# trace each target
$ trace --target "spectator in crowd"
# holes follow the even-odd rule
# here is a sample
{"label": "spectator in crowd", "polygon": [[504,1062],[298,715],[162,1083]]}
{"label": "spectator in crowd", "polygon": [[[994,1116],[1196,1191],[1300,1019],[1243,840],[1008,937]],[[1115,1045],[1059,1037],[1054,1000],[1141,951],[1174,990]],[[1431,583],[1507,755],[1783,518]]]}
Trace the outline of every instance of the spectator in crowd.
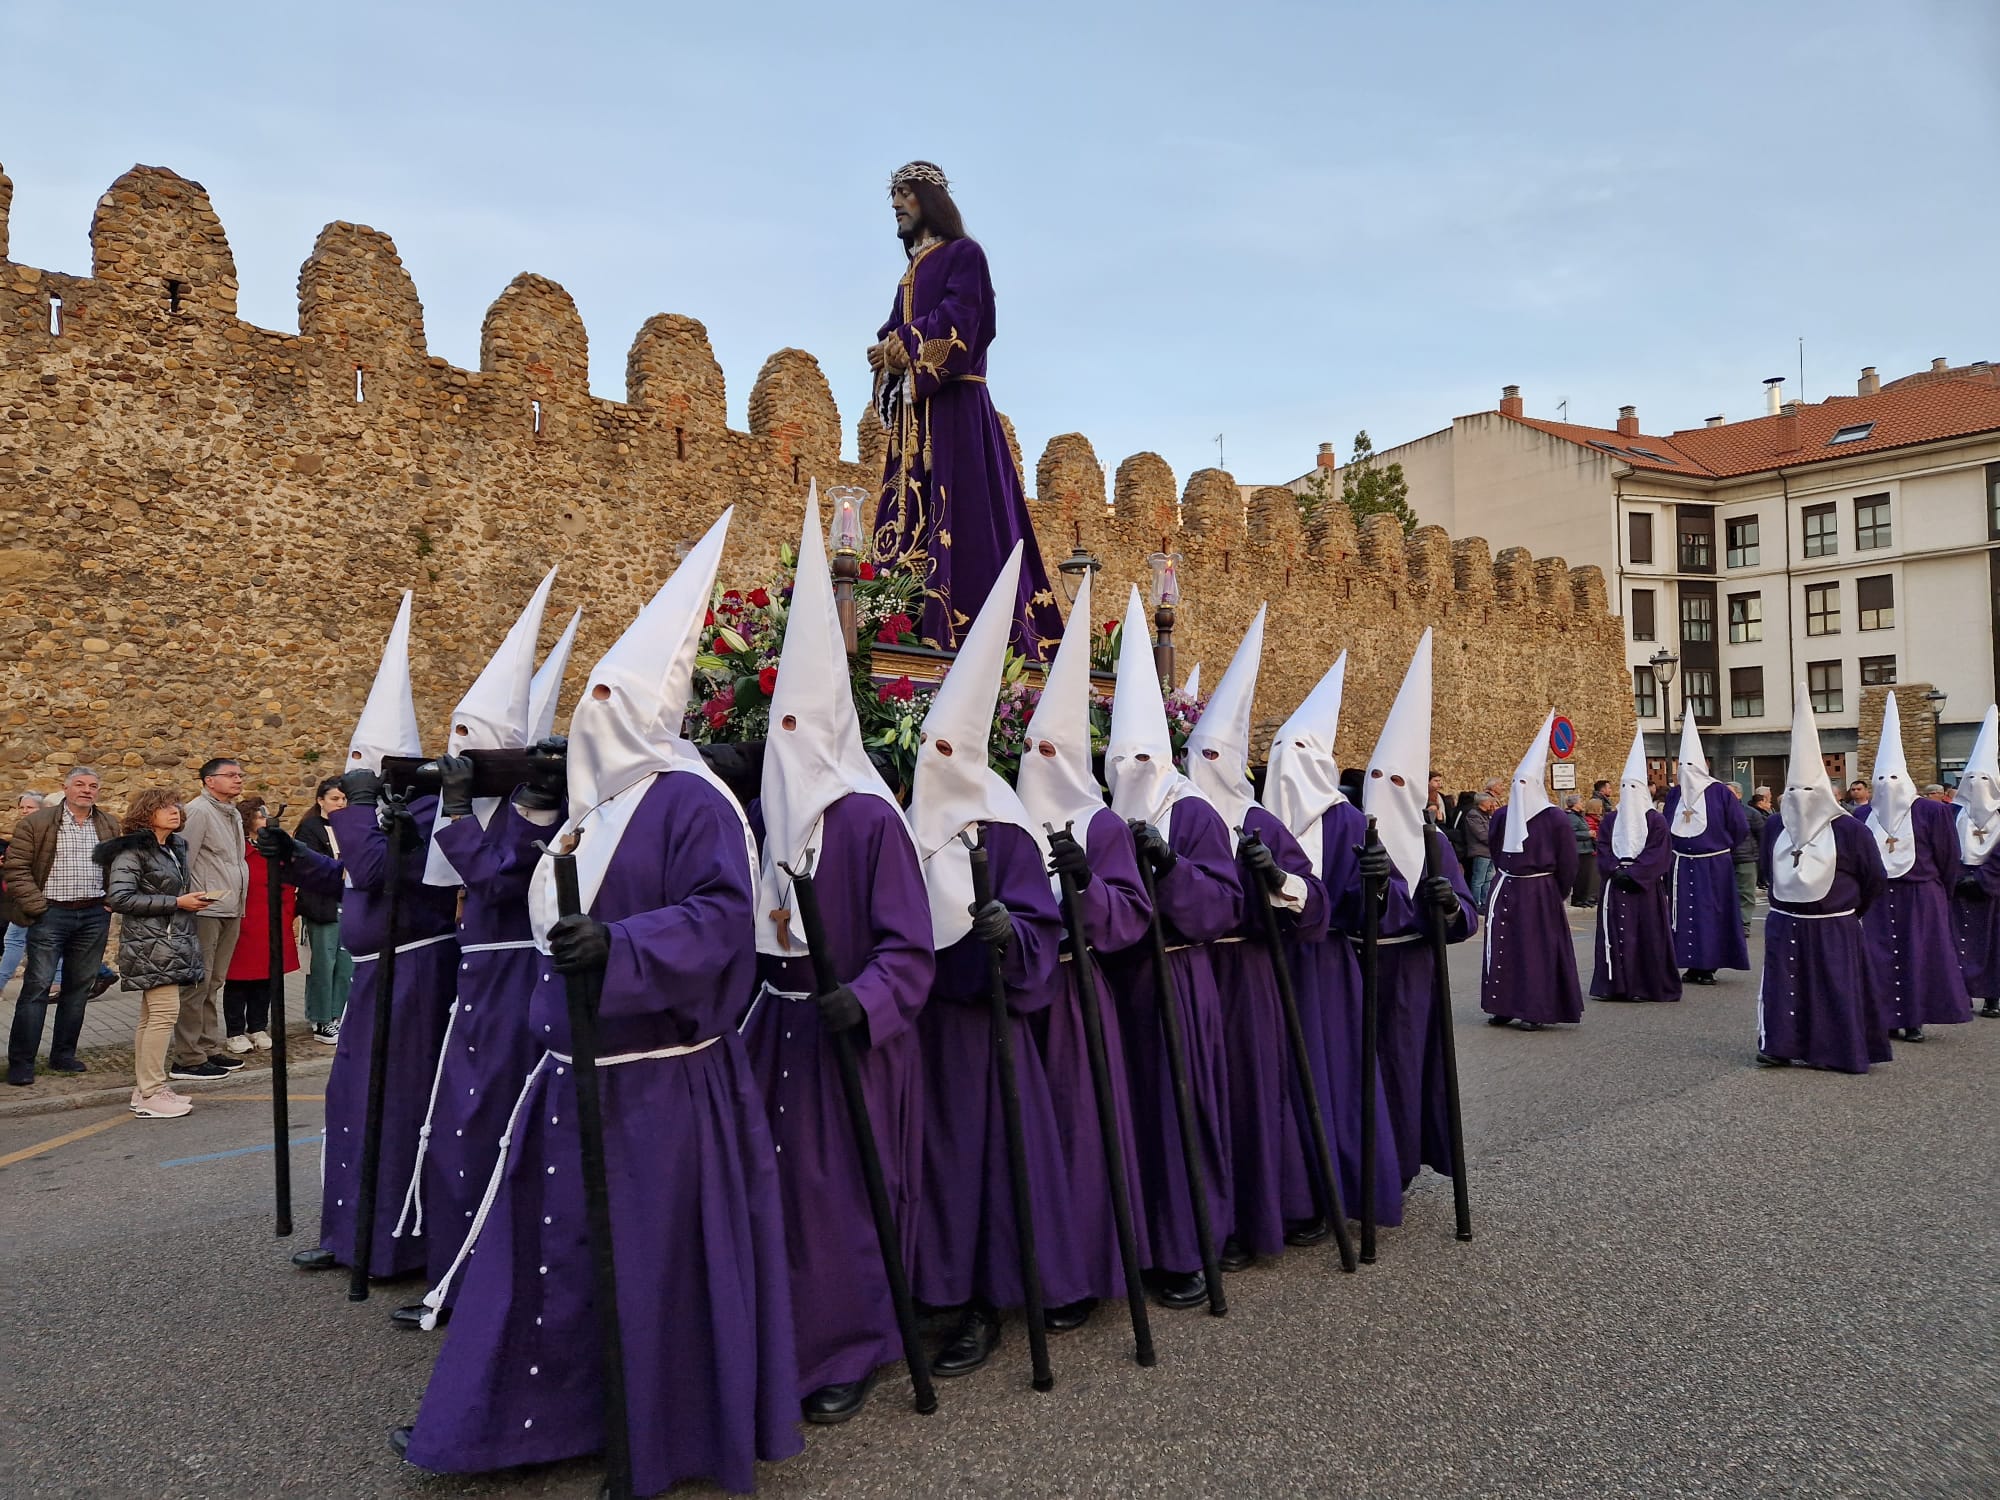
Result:
{"label": "spectator in crowd", "polygon": [[241,821],[234,804],[242,789],[243,773],[237,761],[217,756],[201,766],[202,791],[185,806],[183,832],[196,888],[215,899],[198,914],[197,931],[201,941],[202,977],[183,987],[174,1041],[171,1075],[174,1079],[200,1079],[243,1067],[242,1059],[224,1048],[219,1002],[240,929],[249,876]]}
{"label": "spectator in crowd", "polygon": [[1442,774],[1437,769],[1431,769],[1428,775],[1427,808],[1441,826],[1446,822],[1448,809]]}
{"label": "spectator in crowd", "polygon": [[1472,809],[1476,795],[1469,791],[1461,791],[1450,803],[1441,826],[1459,859],[1462,868],[1467,868],[1468,855],[1465,845],[1465,816]]}
{"label": "spectator in crowd", "polygon": [[1596,825],[1586,812],[1584,800],[1580,793],[1570,792],[1564,796],[1563,807],[1570,820],[1579,855],[1579,866],[1569,897],[1571,906],[1581,909],[1591,909],[1597,904],[1600,875],[1595,860]]}
{"label": "spectator in crowd", "polygon": [[1461,822],[1466,855],[1469,865],[1469,885],[1475,907],[1483,912],[1494,869],[1490,845],[1490,821],[1492,813],[1499,805],[1498,799],[1489,793],[1483,792],[1476,796],[1472,805],[1463,812]]}
{"label": "spectator in crowd", "polygon": [[[1948,803],[1952,800],[1950,792],[1940,783],[1930,783],[1923,786],[1921,795],[1926,799]],[[4,983],[4,979],[0,979],[0,983]]]}
{"label": "spectator in crowd", "polygon": [[1609,806],[1615,799],[1616,788],[1614,783],[1607,780],[1598,780],[1592,783],[1589,799],[1598,801],[1605,806]]}
{"label": "spectator in crowd", "polygon": [[195,888],[187,847],[181,832],[183,811],[174,792],[156,788],[139,791],[127,809],[121,834],[96,846],[93,856],[105,872],[105,905],[121,917],[118,962],[124,989],[140,991],[141,1013],[135,1037],[135,1084],[128,1106],[140,1118],[175,1118],[188,1114],[192,1101],[170,1088],[165,1058],[180,1008],[181,987],[202,979],[202,956],[195,918],[213,899]]}
{"label": "spectator in crowd", "polygon": [[[24,959],[29,928],[11,901],[5,900],[4,883],[0,883],[0,910],[4,910],[5,932],[4,947],[0,947],[0,990],[11,979]],[[41,808],[45,800],[39,792],[23,791],[17,798],[17,822]],[[0,868],[3,868],[7,841],[0,839]]]}
{"label": "spectator in crowd", "polygon": [[1849,783],[1846,796],[1841,804],[1850,809],[1868,805],[1871,799],[1872,787],[1869,781],[1857,779]]}
{"label": "spectator in crowd", "polygon": [[[337,1044],[343,1010],[352,979],[352,955],[340,944],[340,904],[337,897],[310,888],[297,892],[297,904],[307,948],[306,1016],[316,1040],[329,1045]],[[337,775],[322,780],[316,789],[315,804],[296,827],[295,836],[306,847],[332,860],[339,857],[338,845],[329,820],[331,815],[348,804]]]}
{"label": "spectator in crowd", "polygon": [[60,967],[63,977],[49,1062],[51,1071],[74,1073],[88,1070],[76,1055],[86,1005],[103,958],[109,927],[102,870],[92,857],[96,844],[119,835],[119,823],[95,805],[101,780],[93,769],[79,765],[64,780],[62,798],[19,820],[3,861],[7,902],[29,928],[23,986],[16,1003],[9,1041],[7,1082],[17,1087],[32,1084],[53,979]]}
{"label": "spectator in crowd", "polygon": [[[255,835],[270,821],[261,796],[240,797],[237,807],[247,848],[248,882],[244,922],[226,977],[222,1000],[227,1046],[233,1054],[273,1048],[268,1029],[270,1006],[270,954],[266,927],[271,867],[254,846]],[[281,961],[283,974],[295,972],[300,964],[292,927],[296,916],[294,888],[282,880]]]}
{"label": "spectator in crowd", "polygon": [[[1768,789],[1758,788],[1745,806],[1748,833],[1731,850],[1742,926],[1746,941],[1750,935],[1757,897],[1757,863],[1762,844],[1763,829],[1768,817]],[[1729,782],[1730,791],[1741,801],[1742,795],[1740,785]],[[1758,806],[1761,796],[1763,807]]]}

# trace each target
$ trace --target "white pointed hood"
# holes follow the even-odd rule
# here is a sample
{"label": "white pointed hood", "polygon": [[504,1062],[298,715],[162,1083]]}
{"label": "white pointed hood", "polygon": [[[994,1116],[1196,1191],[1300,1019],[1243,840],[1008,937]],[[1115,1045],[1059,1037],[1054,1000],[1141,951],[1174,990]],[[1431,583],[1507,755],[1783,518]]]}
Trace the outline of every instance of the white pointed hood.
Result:
{"label": "white pointed hood", "polygon": [[1191,701],[1198,700],[1200,692],[1201,670],[1201,665],[1198,661],[1189,673],[1181,692],[1183,698]]}
{"label": "white pointed hood", "polygon": [[1952,800],[1959,810],[1957,821],[1962,863],[1973,866],[1981,865],[2000,841],[2000,709],[1989,705],[1972,750],[1963,769]]}
{"label": "white pointed hood", "polygon": [[1680,837],[1698,837],[1706,832],[1708,803],[1707,790],[1718,782],[1709,772],[1707,759],[1703,751],[1695,718],[1690,714],[1684,717],[1678,767],[1679,802],[1671,833]]}
{"label": "white pointed hood", "polygon": [[1017,542],[961,643],[956,658],[926,712],[912,780],[912,794],[907,816],[923,866],[930,900],[935,946],[941,953],[970,930],[973,893],[968,853],[957,836],[979,822],[1007,823],[1025,830],[1045,849],[1045,840],[1014,789],[990,769],[988,757],[993,719],[1013,617],[1024,544]]}
{"label": "white pointed hood", "polygon": [[1796,687],[1786,785],[1779,808],[1783,826],[1773,845],[1772,890],[1778,899],[1801,904],[1820,900],[1830,887],[1836,871],[1835,845],[1829,828],[1836,818],[1845,816],[1826,770],[1808,687],[1800,682]]}
{"label": "white pointed hood", "polygon": [[344,770],[365,769],[380,773],[384,756],[418,756],[422,754],[418,722],[415,710],[409,658],[412,592],[405,590],[391,628],[373,684],[352,737]]}
{"label": "white pointed hood", "polygon": [[1552,708],[1539,728],[1536,736],[1515,771],[1508,799],[1505,835],[1502,846],[1503,851],[1513,855],[1523,852],[1529,825],[1536,816],[1553,805],[1548,793],[1546,767],[1554,716]]}
{"label": "white pointed hood", "polygon": [[1613,853],[1620,862],[1636,859],[1644,850],[1648,841],[1649,823],[1648,813],[1653,805],[1648,775],[1643,727],[1636,731],[1621,776],[1612,839]]}
{"label": "white pointed hood", "polygon": [[1387,716],[1363,783],[1363,810],[1376,819],[1378,832],[1396,871],[1413,891],[1423,875],[1425,854],[1424,811],[1427,799],[1431,738],[1433,636],[1427,626],[1419,640],[1404,679]]}
{"label": "white pointed hood", "polygon": [[1123,820],[1150,823],[1166,834],[1173,805],[1183,797],[1198,794],[1192,783],[1176,769],[1160,680],[1148,634],[1146,613],[1136,586],[1130,592],[1122,633],[1106,752],[1106,780],[1114,809]]}
{"label": "white pointed hood", "polygon": [[552,735],[565,672],[579,628],[583,609],[579,606],[564,631],[533,676],[530,691],[530,723],[528,743],[530,747]]}
{"label": "white pointed hood", "polygon": [[1315,874],[1322,874],[1322,817],[1342,798],[1338,765],[1334,754],[1348,655],[1343,649],[1331,667],[1273,737],[1266,770],[1263,803],[1295,835],[1311,861]]}
{"label": "white pointed hood", "polygon": [[1088,851],[1088,833],[1095,814],[1107,804],[1092,767],[1092,741],[1090,720],[1091,586],[1087,572],[1081,581],[1061,642],[1049,667],[1037,706],[1029,720],[1015,788],[1036,829],[1072,825],[1076,840]]}
{"label": "white pointed hood", "polygon": [[[782,652],[771,698],[760,797],[764,833],[756,920],[758,952],[783,957],[804,954],[810,950],[793,901],[792,880],[780,866],[794,866],[821,847],[824,812],[850,793],[877,797],[898,813],[897,828],[905,828],[896,799],[867,756],[851,689],[850,672],[821,528],[815,482],[809,489]],[[789,912],[782,928],[773,913]]]}
{"label": "white pointed hood", "polygon": [[1866,823],[1881,853],[1886,873],[1893,879],[1907,875],[1914,865],[1915,843],[1911,812],[1918,795],[1909,772],[1901,736],[1899,708],[1893,690],[1886,695],[1881,731],[1872,772],[1871,812]]}
{"label": "white pointed hood", "polygon": [[1222,816],[1233,846],[1255,798],[1249,772],[1253,702],[1265,630],[1266,608],[1262,603],[1186,743],[1187,777]]}

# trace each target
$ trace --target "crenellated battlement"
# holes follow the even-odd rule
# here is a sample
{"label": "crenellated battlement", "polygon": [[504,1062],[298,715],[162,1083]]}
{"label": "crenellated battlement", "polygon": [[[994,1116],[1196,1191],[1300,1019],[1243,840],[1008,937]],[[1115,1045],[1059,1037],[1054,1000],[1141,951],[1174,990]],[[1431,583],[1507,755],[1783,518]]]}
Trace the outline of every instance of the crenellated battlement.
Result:
{"label": "crenellated battlement", "polygon": [[[588,332],[565,288],[538,274],[516,276],[485,314],[476,371],[429,354],[420,295],[386,232],[338,220],[325,226],[299,270],[297,333],[267,330],[239,319],[234,255],[205,189],[161,167],[133,167],[97,201],[88,278],[18,265],[7,259],[12,185],[0,171],[0,639],[10,680],[0,764],[33,785],[81,755],[102,762],[112,784],[174,778],[219,747],[241,752],[254,780],[294,792],[339,758],[399,590],[415,588],[419,705],[431,734],[548,562],[562,562],[549,633],[578,601],[588,605],[578,660],[591,660],[724,505],[737,506],[726,576],[754,580],[793,534],[807,481],[875,486],[885,441],[870,411],[856,419],[857,463],[842,460],[842,420],[821,365],[805,350],[775,351],[750,386],[747,432],[727,426],[725,378],[700,321],[672,313],[651,316],[631,339],[623,402],[590,393]],[[1097,596],[1107,618],[1156,548],[1182,552],[1181,661],[1221,664],[1260,600],[1272,608],[1258,720],[1275,724],[1342,646],[1353,654],[1343,755],[1364,754],[1415,637],[1426,624],[1440,631],[1440,709],[1452,697],[1470,713],[1462,747],[1440,726],[1439,761],[1455,781],[1507,770],[1553,693],[1579,723],[1586,749],[1613,770],[1632,729],[1619,637],[1600,573],[1426,528],[1407,538],[1387,516],[1358,527],[1338,505],[1304,523],[1286,489],[1243,491],[1226,471],[1202,468],[1181,483],[1157,454],[1135,454],[1108,475],[1086,437],[1052,438],[1034,465],[1031,513],[1050,567],[1079,542],[1103,561]]]}

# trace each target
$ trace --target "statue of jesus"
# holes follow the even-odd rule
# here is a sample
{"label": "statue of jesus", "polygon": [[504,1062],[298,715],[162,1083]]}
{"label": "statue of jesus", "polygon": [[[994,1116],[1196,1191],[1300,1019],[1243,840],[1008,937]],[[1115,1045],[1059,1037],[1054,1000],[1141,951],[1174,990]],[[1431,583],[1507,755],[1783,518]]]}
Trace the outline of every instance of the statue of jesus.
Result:
{"label": "statue of jesus", "polygon": [[1063,629],[1030,522],[1019,476],[986,384],[987,351],[995,335],[994,294],[983,249],[967,235],[940,168],[917,160],[897,170],[889,185],[897,232],[908,258],[891,311],[867,357],[875,373],[873,402],[889,440],[873,545],[879,562],[914,567],[925,580],[925,601],[919,634],[940,648],[955,649],[1017,541],[1026,541],[1011,645],[1032,660],[1050,654]]}

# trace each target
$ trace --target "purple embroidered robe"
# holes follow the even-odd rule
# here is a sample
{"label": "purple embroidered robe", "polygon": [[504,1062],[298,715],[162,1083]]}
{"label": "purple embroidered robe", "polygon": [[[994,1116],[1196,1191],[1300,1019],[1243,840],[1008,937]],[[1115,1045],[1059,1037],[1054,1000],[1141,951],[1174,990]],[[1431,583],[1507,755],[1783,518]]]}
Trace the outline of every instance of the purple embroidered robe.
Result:
{"label": "purple embroidered robe", "polygon": [[[798,1388],[777,1166],[763,1105],[736,1025],[753,984],[755,887],[736,810],[697,775],[658,773],[636,807],[589,909],[612,933],[600,1009],[600,1059],[599,1077],[636,1492],[653,1495],[684,1479],[702,1476],[737,1492],[754,1488],[755,1463],[799,1452]],[[529,1031],[547,1051],[518,1096],[494,1194],[413,1430],[408,1461],[436,1472],[476,1472],[585,1455],[603,1446],[603,1407],[574,1090],[563,977],[546,965],[528,1012]],[[674,1048],[698,1048],[668,1056],[632,1056]]]}
{"label": "purple embroidered robe", "polygon": [[[1863,917],[1882,897],[1887,880],[1873,836],[1852,816],[1836,816],[1831,825],[1836,848],[1836,871],[1825,895],[1814,902],[1794,903],[1781,900],[1774,887],[1765,930],[1765,953],[1757,1006],[1759,1051],[1771,1056],[1844,1072],[1865,1073],[1871,1064],[1892,1061],[1888,1014],[1879,980],[1879,962],[1864,934]],[[1772,872],[1773,847],[1782,825],[1782,812],[1774,812],[1766,825],[1760,853],[1759,876],[1768,885]]]}
{"label": "purple embroidered robe", "polygon": [[328,819],[342,856],[336,862],[300,845],[290,865],[300,887],[341,899],[341,944],[354,954],[353,981],[326,1090],[322,1176],[321,1245],[345,1265],[353,1262],[369,1072],[380,1001],[376,988],[380,953],[388,941],[384,894],[393,878],[398,888],[397,953],[385,1088],[380,1163],[370,1254],[371,1273],[384,1278],[425,1270],[427,1246],[422,1235],[393,1234],[416,1168],[418,1147],[455,986],[456,946],[452,940],[456,890],[425,885],[422,879],[438,798],[425,796],[408,804],[418,835],[406,838],[399,871],[389,870],[387,841],[374,806],[348,806]]}
{"label": "purple embroidered robe", "polygon": [[1032,528],[1015,460],[986,385],[987,353],[995,334],[994,295],[986,259],[977,241],[961,238],[924,249],[908,264],[878,339],[896,336],[909,356],[909,398],[899,406],[897,425],[890,433],[876,528],[875,552],[884,563],[919,553],[927,591],[919,634],[943,648],[954,648],[1017,541],[1026,541],[1011,645],[1027,658],[1042,659],[1061,636],[1062,626]]}
{"label": "purple embroidered robe", "polygon": [[1559,808],[1544,808],[1530,821],[1521,853],[1509,853],[1503,848],[1512,808],[1504,805],[1492,815],[1491,848],[1496,874],[1489,892],[1482,947],[1481,1009],[1492,1015],[1542,1024],[1580,1022],[1583,1010],[1575,947],[1564,906],[1580,859],[1569,815]]}
{"label": "purple embroidered robe", "polygon": [[[1379,1067],[1393,1131],[1402,1185],[1407,1189],[1426,1164],[1442,1176],[1452,1171],[1441,1025],[1454,1024],[1450,1013],[1440,1014],[1429,934],[1439,913],[1415,901],[1401,874],[1392,871],[1380,922],[1378,1047]],[[1439,853],[1439,872],[1449,879],[1458,898],[1458,909],[1446,920],[1446,941],[1462,942],[1479,931],[1477,910],[1454,850],[1440,831],[1432,840]]]}
{"label": "purple embroidered robe", "polygon": [[[1912,804],[1910,834],[1915,844],[1913,865],[1905,875],[1886,878],[1885,894],[1863,916],[1864,933],[1876,959],[1890,1029],[1970,1022],[1972,1010],[1957,950],[1948,883],[1955,883],[1960,869],[1955,809],[1921,797]],[[1875,810],[1872,803],[1855,810],[1855,819],[1867,826]]]}
{"label": "purple embroidered robe", "polygon": [[[1989,855],[1977,865],[1965,865],[1956,847],[1950,877],[1954,880],[1951,902],[1956,950],[1968,995],[1990,1002],[2000,999],[2000,860]],[[1959,894],[1958,882],[1970,879],[1979,894]],[[1953,816],[1953,837],[1956,844],[1959,836],[1957,821],[1961,809],[1946,807]]]}
{"label": "purple embroidered robe", "polygon": [[1664,810],[1674,856],[1672,914],[1675,961],[1682,969],[1709,970],[1728,968],[1747,970],[1750,966],[1735,876],[1733,851],[1748,835],[1748,817],[1739,799],[1726,784],[1717,783],[1705,788],[1706,828],[1700,835],[1686,836],[1673,831],[1682,826],[1680,788],[1669,790]]}
{"label": "purple embroidered robe", "polygon": [[[1638,856],[1622,866],[1611,842],[1620,808],[1605,813],[1597,836],[1597,859],[1603,882],[1596,927],[1595,962],[1590,994],[1595,998],[1620,997],[1636,1001],[1680,1001],[1683,985],[1675,954],[1670,903],[1670,884],[1674,860],[1666,820],[1650,806],[1644,809],[1648,837]],[[1613,879],[1621,872],[1638,883],[1638,890],[1625,889]],[[1728,870],[1728,860],[1716,860],[1716,865]]]}
{"label": "purple embroidered robe", "polygon": [[[784,1210],[801,1397],[830,1384],[857,1381],[903,1353],[831,1035],[823,1030],[818,1007],[808,998],[817,988],[811,958],[758,955],[761,989],[741,1030],[774,1136]],[[915,1253],[924,1087],[914,1026],[934,977],[929,907],[922,871],[898,809],[876,796],[848,794],[825,810],[815,881],[835,975],[852,989],[867,1018],[856,1034],[862,1090],[908,1267]],[[752,808],[752,821],[762,836],[761,808]]]}

